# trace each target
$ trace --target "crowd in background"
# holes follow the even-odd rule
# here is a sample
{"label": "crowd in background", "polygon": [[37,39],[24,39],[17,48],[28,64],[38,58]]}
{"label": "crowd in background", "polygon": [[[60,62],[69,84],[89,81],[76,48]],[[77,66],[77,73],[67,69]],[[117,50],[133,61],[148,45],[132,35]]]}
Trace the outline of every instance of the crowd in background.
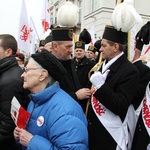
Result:
{"label": "crowd in background", "polygon": [[[101,150],[150,150],[150,128],[149,124],[150,120],[149,116],[150,110],[149,106],[150,102],[150,68],[141,61],[141,52],[144,45],[149,44],[150,38],[150,22],[148,22],[141,27],[135,37],[134,56],[132,61],[127,60],[127,32],[119,31],[112,25],[106,25],[103,34],[102,39],[97,40],[94,44],[85,49],[85,45],[90,43],[91,39],[90,34],[85,27],[80,34],[78,41],[74,42],[73,39],[74,31],[72,27],[57,26],[52,28],[50,33],[44,40],[40,41],[39,46],[35,53],[26,58],[24,54],[18,51],[18,45],[16,40],[11,34],[1,34],[0,37],[0,145],[2,150],[67,150]],[[22,109],[16,105],[18,112],[14,110],[12,118],[12,100],[14,96],[22,106]]]}

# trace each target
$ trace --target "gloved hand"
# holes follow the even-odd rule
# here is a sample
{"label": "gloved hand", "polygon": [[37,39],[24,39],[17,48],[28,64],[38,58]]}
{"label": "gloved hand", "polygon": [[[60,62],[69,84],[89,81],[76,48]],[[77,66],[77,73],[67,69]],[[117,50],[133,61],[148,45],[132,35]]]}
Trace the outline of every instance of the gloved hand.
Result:
{"label": "gloved hand", "polygon": [[93,84],[95,89],[97,90],[98,89],[104,84],[108,74],[110,71],[111,70],[106,70],[103,75],[100,71],[97,71],[93,74],[92,75],[90,78],[91,83]]}

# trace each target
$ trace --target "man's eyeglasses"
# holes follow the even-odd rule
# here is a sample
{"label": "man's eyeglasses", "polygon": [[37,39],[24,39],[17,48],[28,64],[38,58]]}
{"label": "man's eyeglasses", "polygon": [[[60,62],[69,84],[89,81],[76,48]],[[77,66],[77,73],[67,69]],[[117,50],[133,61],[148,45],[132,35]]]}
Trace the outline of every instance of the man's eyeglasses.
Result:
{"label": "man's eyeglasses", "polygon": [[43,68],[30,68],[24,67],[23,70],[26,74],[29,70],[34,70],[41,69]]}

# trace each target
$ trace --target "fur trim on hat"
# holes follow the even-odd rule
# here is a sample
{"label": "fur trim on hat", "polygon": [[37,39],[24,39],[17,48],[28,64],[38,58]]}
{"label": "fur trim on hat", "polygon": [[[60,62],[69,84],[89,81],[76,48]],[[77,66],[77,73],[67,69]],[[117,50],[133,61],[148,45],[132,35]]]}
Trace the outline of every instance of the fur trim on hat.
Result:
{"label": "fur trim on hat", "polygon": [[42,50],[41,52],[37,53],[31,55],[32,58],[45,69],[46,69],[51,77],[55,80],[59,82],[61,81],[66,72],[65,68],[62,65],[57,59],[57,58],[48,51],[46,50]]}

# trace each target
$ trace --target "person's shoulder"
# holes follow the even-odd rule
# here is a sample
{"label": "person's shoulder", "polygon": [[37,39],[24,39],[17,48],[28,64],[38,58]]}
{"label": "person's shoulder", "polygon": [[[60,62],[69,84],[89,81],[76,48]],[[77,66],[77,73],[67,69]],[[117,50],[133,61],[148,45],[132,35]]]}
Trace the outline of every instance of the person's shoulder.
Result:
{"label": "person's shoulder", "polygon": [[[80,106],[76,100],[72,98],[69,94],[62,89],[60,87],[60,89],[56,94],[59,99],[59,100],[63,107],[71,109],[69,108],[73,109],[71,108],[75,109],[74,108],[78,109],[76,108],[80,109]],[[67,102],[67,106],[66,104]]]}
{"label": "person's shoulder", "polygon": [[23,73],[23,69],[18,65],[14,67],[12,67],[12,72],[13,72],[17,75],[18,74],[19,75]]}
{"label": "person's shoulder", "polygon": [[96,65],[97,63],[97,61],[95,60],[90,60],[90,62],[92,65]]}
{"label": "person's shoulder", "polygon": [[136,66],[126,58],[121,60],[120,60],[116,63],[115,63],[118,67],[119,65],[120,70],[123,70],[121,71],[125,73],[126,74],[130,73],[134,74],[132,73],[138,74],[138,70]]}
{"label": "person's shoulder", "polygon": [[142,71],[146,74],[150,74],[150,69],[147,65],[142,63],[138,68],[140,70],[144,70]]}
{"label": "person's shoulder", "polygon": [[93,65],[95,65],[97,62],[86,57],[84,57],[84,59],[87,63],[88,61],[88,64]]}

